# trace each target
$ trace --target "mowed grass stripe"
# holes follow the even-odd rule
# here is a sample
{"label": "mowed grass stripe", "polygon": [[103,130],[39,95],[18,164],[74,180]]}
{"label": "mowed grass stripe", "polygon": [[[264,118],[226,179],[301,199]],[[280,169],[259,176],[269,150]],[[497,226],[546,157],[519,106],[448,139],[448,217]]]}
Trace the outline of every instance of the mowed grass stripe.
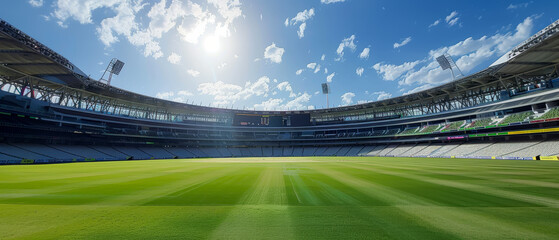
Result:
{"label": "mowed grass stripe", "polygon": [[[58,200],[58,204],[74,204],[71,200],[77,195],[88,201],[81,203],[94,204],[96,205],[79,205],[88,210],[82,212],[80,208],[71,208],[71,211],[76,211],[81,213],[77,215],[80,223],[90,223],[81,228],[76,228],[76,219],[71,219],[68,221],[54,221],[47,230],[40,226],[34,231],[28,231],[29,238],[46,238],[51,235],[53,239],[58,239],[68,234],[74,236],[85,229],[96,229],[99,231],[103,231],[102,227],[109,229],[115,228],[124,223],[116,223],[115,227],[104,223],[99,225],[99,219],[111,220],[111,215],[117,219],[126,218],[129,224],[139,219],[128,219],[128,212],[144,212],[144,210],[135,208],[128,207],[127,204],[136,205],[148,201],[189,185],[198,183],[202,181],[206,181],[210,182],[217,177],[229,174],[232,170],[217,165],[201,166],[190,166],[178,172],[176,167],[172,168],[176,171],[164,172],[159,172],[160,177],[164,177],[163,181],[154,181],[150,174],[146,175],[145,173],[137,176],[141,181],[135,181],[130,187],[135,188],[127,190],[116,187],[123,182],[116,181],[114,186],[103,186],[99,188],[91,189],[77,189],[80,191],[64,196],[60,196]],[[153,213],[158,211],[154,209],[149,209],[143,219],[151,219],[147,222],[155,221]],[[182,177],[175,177],[175,181],[165,177],[178,174],[187,174],[188,178]],[[29,200],[39,203],[43,203],[46,200],[36,197]],[[82,191],[86,192],[103,193],[94,198],[91,194],[84,195]],[[27,222],[23,221],[17,228],[26,228]],[[122,208],[114,207],[106,207],[107,204],[112,205],[122,205]],[[150,186],[150,183],[159,182],[158,186]],[[144,171],[151,173],[152,168],[145,168]],[[39,212],[41,212],[43,207],[40,207]],[[61,206],[61,210],[66,209]],[[194,174],[190,173],[194,170]],[[220,216],[217,220],[221,220]],[[11,227],[8,232],[11,232]]]}
{"label": "mowed grass stripe", "polygon": [[[422,168],[406,166],[400,166],[390,165],[385,169],[396,169],[402,173],[409,173],[414,175],[430,177],[435,179],[444,180],[449,180],[476,185],[482,184],[484,187],[488,187],[522,193],[527,193],[536,196],[555,199],[559,196],[559,183],[550,182],[546,180],[552,179],[559,171],[559,169],[554,169],[555,166],[543,168],[530,168],[531,174],[516,175],[509,172],[502,174],[492,174],[484,173],[484,165],[464,167],[461,171],[453,171],[447,170],[443,171],[430,168]],[[538,181],[532,180],[536,174]],[[495,161],[486,161],[481,164],[485,164]],[[537,163],[541,165],[546,163]]]}
{"label": "mowed grass stripe", "polygon": [[290,167],[283,170],[285,184],[288,198],[290,205],[302,204],[303,205],[320,205],[323,203],[320,199],[310,188],[310,186],[306,185],[303,180],[299,173],[298,168],[294,167]]}
{"label": "mowed grass stripe", "polygon": [[[555,208],[559,207],[559,199],[550,198],[517,192],[510,191],[476,184],[471,184],[462,182],[439,179],[430,177],[390,170],[390,167],[383,167],[388,170],[384,170],[377,164],[361,163],[353,167],[360,168],[378,173],[390,175],[413,180],[428,183],[454,188],[462,189],[465,193],[467,191],[469,195],[474,195],[470,192],[476,192],[481,194],[494,196],[505,199],[509,199],[532,204],[535,206],[546,206]],[[502,199],[495,203],[505,204]],[[370,166],[368,167],[359,167],[363,165]]]}
{"label": "mowed grass stripe", "polygon": [[[326,176],[337,179],[344,185],[344,189],[352,189],[370,197],[368,201],[362,201],[367,204],[360,206],[341,206],[313,207],[311,212],[302,207],[292,207],[293,222],[298,220],[299,235],[302,239],[325,238],[372,238],[385,239],[389,238],[424,239],[451,239],[456,237],[442,230],[433,227],[418,220],[417,214],[411,214],[405,209],[401,209],[399,205],[428,205],[426,201],[419,199],[412,199],[403,192],[388,188],[370,181],[346,173],[343,162],[342,166],[325,164],[314,168],[318,172]],[[334,223],[327,219],[339,219]],[[317,229],[323,227],[323,232]]]}
{"label": "mowed grass stripe", "polygon": [[[0,167],[0,188],[3,192],[0,192],[0,197],[4,198],[23,197],[27,195],[46,194],[52,192],[59,192],[82,187],[103,185],[104,184],[111,184],[117,181],[125,181],[143,178],[143,174],[161,174],[167,170],[176,168],[163,163],[159,165],[155,164],[149,168],[141,167],[133,167],[134,163],[128,162],[125,164],[117,165],[116,169],[121,168],[121,171],[104,171],[105,167],[101,172],[98,168],[91,168],[91,163],[83,163],[85,165],[76,169],[67,176],[63,173],[53,172],[51,165],[28,165],[24,167],[19,177],[14,178],[20,180],[20,182],[12,182],[8,179],[12,178],[12,174],[4,174],[9,173],[12,166],[5,166],[9,168]],[[61,164],[66,167],[75,164]],[[42,171],[27,171],[32,170],[36,168]],[[133,166],[127,168],[128,164]]]}
{"label": "mowed grass stripe", "polygon": [[282,166],[275,164],[261,164],[262,166],[261,174],[255,182],[255,185],[245,195],[240,202],[241,204],[246,205],[287,205],[287,200],[286,189],[283,177]]}
{"label": "mowed grass stripe", "polygon": [[[214,206],[210,207],[200,206],[96,206],[89,205],[75,206],[46,205],[42,206],[29,205],[25,206],[19,205],[1,205],[19,212],[15,215],[10,215],[9,220],[16,220],[9,223],[3,223],[0,227],[0,239],[204,239],[209,238],[213,229],[221,223],[233,207],[229,206]],[[30,210],[26,215],[22,209]],[[48,212],[45,208],[51,208]],[[40,215],[36,213],[45,213]]]}
{"label": "mowed grass stripe", "polygon": [[218,166],[222,171],[208,171],[198,176],[185,176],[185,180],[177,182],[170,188],[166,188],[166,192],[152,195],[156,198],[143,205],[174,205],[178,206],[201,205],[235,205],[246,190],[250,187],[249,183],[253,183],[256,179],[259,173],[251,167],[233,166],[223,166],[212,164],[214,166]]}
{"label": "mowed grass stripe", "polygon": [[[168,185],[174,181],[181,180],[185,180],[183,174],[166,172],[165,170],[176,169],[167,167],[168,168],[144,168],[142,172],[136,171],[133,173],[119,174],[97,175],[97,179],[90,177],[86,180],[78,178],[71,182],[64,182],[57,186],[45,186],[33,192],[26,191],[23,193],[12,193],[8,194],[0,193],[1,198],[0,203],[7,203],[32,204],[36,203],[47,204],[100,204],[103,202],[106,204],[128,204],[118,201],[111,201],[111,198],[131,196],[136,200],[143,198],[144,194],[135,194],[135,191],[140,191],[152,187],[160,189],[159,186]],[[200,172],[204,168],[209,168],[206,166],[199,166],[188,170],[195,173]],[[41,186],[40,182],[36,184]]]}
{"label": "mowed grass stripe", "polygon": [[[501,238],[529,238],[536,237],[539,239],[545,239],[550,237],[527,229],[520,225],[515,225],[494,217],[481,214],[474,214],[466,208],[460,207],[435,207],[441,203],[430,199],[418,196],[399,189],[383,186],[378,174],[372,171],[367,174],[358,174],[357,177],[341,172],[349,170],[339,166],[330,169],[330,174],[337,175],[344,181],[353,182],[355,187],[362,189],[362,191],[372,195],[384,198],[388,202],[393,202],[396,209],[408,215],[411,219],[415,219],[417,225],[422,226],[429,230],[425,232],[441,232],[445,234],[451,234],[460,238],[476,237]],[[403,198],[407,201],[405,204],[399,204]],[[356,167],[351,164],[350,168]],[[407,229],[398,227],[397,229]],[[409,224],[409,221],[402,221],[405,222]]]}
{"label": "mowed grass stripe", "polygon": [[[0,183],[15,183],[11,185],[0,184],[0,202],[6,201],[11,204],[0,204],[0,239],[162,239],[189,238],[242,239],[253,238],[340,239],[344,238],[467,239],[558,239],[559,209],[548,205],[538,204],[541,197],[556,200],[555,191],[549,184],[559,183],[559,164],[549,162],[453,159],[307,157],[303,158],[257,158],[137,161],[54,165],[43,165],[36,169],[25,166],[0,167]],[[534,197],[532,202],[490,192],[492,189]],[[14,204],[8,196],[13,193],[30,194],[24,202]],[[511,180],[528,181],[528,185],[505,182]],[[15,179],[28,182],[17,187]],[[40,195],[53,197],[46,202]]]}
{"label": "mowed grass stripe", "polygon": [[192,190],[204,184],[212,182],[218,178],[231,173],[233,169],[215,165],[205,166],[202,165],[198,166],[191,166],[187,168],[182,168],[181,171],[174,171],[168,172],[164,175],[153,178],[148,178],[140,180],[120,186],[123,192],[117,194],[115,198],[106,199],[111,202],[101,202],[97,204],[119,203],[125,205],[152,205],[151,203],[159,199],[174,195],[178,192],[183,192],[187,189]]}
{"label": "mowed grass stripe", "polygon": [[[260,174],[256,180],[251,182],[252,187],[246,191],[232,211],[230,211],[225,219],[212,233],[209,239],[246,239],[248,235],[253,239],[294,239],[293,228],[289,220],[287,201],[283,176],[283,170],[280,164],[270,163],[272,164],[257,164]],[[258,229],[267,229],[264,231],[258,231]]]}
{"label": "mowed grass stripe", "polygon": [[[128,206],[126,204],[137,205],[175,193],[180,189],[181,191],[192,186],[213,182],[215,179],[228,175],[235,170],[218,165],[211,164],[209,165],[191,166],[185,165],[186,168],[179,170],[175,166],[174,171],[166,172],[164,177],[170,175],[184,174],[184,177],[175,177],[175,181],[168,180],[161,186],[150,186],[146,183],[151,181],[153,183],[154,179],[143,179],[148,182],[138,182],[134,187],[140,187],[135,190],[142,189],[137,194],[130,195],[125,191],[118,195],[111,187],[95,189],[97,192],[102,191],[107,197],[106,201],[100,205],[82,205],[87,207],[88,211],[79,215],[79,222],[84,224],[82,228],[78,228],[75,221],[60,222],[55,226],[36,232],[30,232],[29,238],[44,238],[59,239],[65,236],[78,236],[84,231],[89,232],[91,236],[103,236],[102,232],[106,232],[106,237],[112,238],[119,237],[126,237],[125,232],[136,231],[143,231],[142,229],[126,228],[127,225],[133,225],[135,221],[141,219],[145,220],[145,223],[154,227],[165,227],[163,226],[158,226],[157,222],[161,221],[168,216],[161,213],[155,208],[149,208]],[[211,222],[215,225],[223,220],[223,215],[227,213],[232,208],[219,210],[222,212],[219,216],[215,216]],[[129,216],[131,212],[138,213],[139,218],[134,218]],[[124,205],[121,207],[106,207],[105,204]],[[202,233],[205,237],[211,229],[206,228]],[[99,223],[100,219],[106,220],[113,224]],[[123,222],[114,222],[113,218],[127,220]],[[170,214],[173,210],[167,207],[167,213]],[[193,211],[199,215],[205,212]],[[200,226],[198,223],[190,226]],[[151,168],[147,168],[146,171],[151,171]],[[118,199],[109,199],[113,196]],[[203,215],[198,218],[205,219]],[[155,232],[150,234],[158,236]],[[34,199],[40,203],[40,199]],[[143,237],[140,234],[136,237]],[[96,229],[96,231],[91,231],[91,229]],[[194,174],[190,173],[194,170]],[[113,231],[116,229],[120,231]]]}
{"label": "mowed grass stripe", "polygon": [[301,167],[292,167],[288,174],[298,176],[302,185],[307,187],[299,190],[299,192],[304,190],[303,195],[311,195],[316,197],[320,201],[310,202],[298,202],[292,201],[290,205],[328,205],[326,206],[335,205],[355,206],[366,205],[385,205],[382,201],[370,197],[355,190],[341,182],[337,177],[325,174],[319,170],[329,165],[327,163],[319,165],[315,164],[310,165],[304,164],[297,164]]}
{"label": "mowed grass stripe", "polygon": [[[88,162],[72,163],[56,164],[56,174],[52,174],[53,166],[49,164],[23,165],[5,165],[0,167],[0,174],[5,177],[0,179],[0,184],[11,183],[21,184],[31,182],[45,182],[54,181],[60,182],[71,181],[78,179],[88,180],[88,178],[96,178],[100,176],[108,176],[128,173],[143,172],[149,169],[156,171],[164,169],[172,168],[174,164],[165,163],[165,160],[155,160],[151,161],[108,161],[101,164],[98,162]],[[76,164],[84,165],[77,168]],[[1,186],[8,186],[6,185],[0,185]]]}

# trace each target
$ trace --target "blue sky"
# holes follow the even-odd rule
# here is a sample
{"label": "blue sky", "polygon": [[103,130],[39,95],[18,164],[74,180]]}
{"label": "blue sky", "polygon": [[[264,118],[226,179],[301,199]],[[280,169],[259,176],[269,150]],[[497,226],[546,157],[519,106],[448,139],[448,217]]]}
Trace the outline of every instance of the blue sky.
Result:
{"label": "blue sky", "polygon": [[559,18],[559,1],[381,1],[359,0],[284,0],[280,1],[202,0],[24,0],[18,1],[5,1],[0,11],[1,17],[64,56],[93,78],[98,80],[111,58],[118,58],[126,63],[120,75],[113,78],[112,85],[145,95],[200,105],[242,109],[277,110],[315,109],[326,107],[326,97],[319,92],[321,83],[329,82],[331,86],[330,107],[374,101],[420,91],[452,80],[451,73],[440,69],[433,58],[445,53],[450,54],[466,76],[487,67],[516,45]]}

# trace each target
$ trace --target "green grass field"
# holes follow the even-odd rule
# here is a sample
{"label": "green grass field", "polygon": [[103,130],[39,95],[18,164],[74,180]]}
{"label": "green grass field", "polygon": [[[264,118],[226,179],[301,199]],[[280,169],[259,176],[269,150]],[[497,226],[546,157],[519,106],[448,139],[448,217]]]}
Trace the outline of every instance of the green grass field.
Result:
{"label": "green grass field", "polygon": [[347,157],[304,157],[298,158],[259,158],[131,161],[41,165],[0,166],[0,239],[183,239],[187,238],[236,239],[324,239],[368,238],[388,239],[559,239],[559,162],[535,161]]}

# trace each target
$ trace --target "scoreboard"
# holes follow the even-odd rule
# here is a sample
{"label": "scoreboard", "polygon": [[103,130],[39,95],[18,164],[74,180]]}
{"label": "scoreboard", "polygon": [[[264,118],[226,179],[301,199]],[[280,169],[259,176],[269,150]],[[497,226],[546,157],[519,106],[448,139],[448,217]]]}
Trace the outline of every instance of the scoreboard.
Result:
{"label": "scoreboard", "polygon": [[296,114],[274,115],[248,114],[236,114],[233,121],[233,126],[241,126],[264,127],[273,127],[296,126],[310,126],[310,114]]}

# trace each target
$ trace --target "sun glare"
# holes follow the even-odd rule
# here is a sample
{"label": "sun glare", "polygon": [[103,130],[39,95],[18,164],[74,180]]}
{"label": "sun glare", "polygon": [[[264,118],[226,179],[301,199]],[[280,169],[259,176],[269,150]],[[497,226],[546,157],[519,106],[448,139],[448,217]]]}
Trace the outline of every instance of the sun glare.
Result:
{"label": "sun glare", "polygon": [[207,52],[213,54],[217,53],[220,49],[220,45],[219,38],[215,36],[212,35],[207,37],[204,42],[204,47],[206,51]]}

